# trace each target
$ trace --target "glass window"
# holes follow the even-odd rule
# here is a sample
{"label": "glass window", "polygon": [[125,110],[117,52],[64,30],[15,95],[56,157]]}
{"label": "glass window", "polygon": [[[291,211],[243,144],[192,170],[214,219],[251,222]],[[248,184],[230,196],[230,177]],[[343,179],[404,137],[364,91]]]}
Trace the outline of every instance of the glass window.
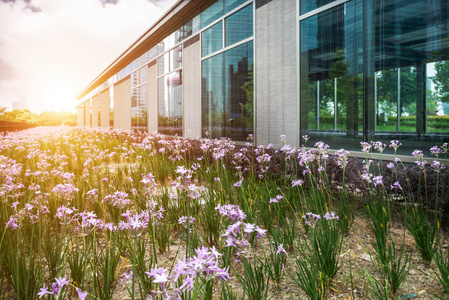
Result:
{"label": "glass window", "polygon": [[226,18],[225,26],[226,28],[226,46],[228,46],[247,38],[253,36],[253,8],[252,4],[251,4],[231,15],[230,17]]}
{"label": "glass window", "polygon": [[301,77],[301,135],[309,135],[312,144],[323,139],[323,134],[327,144],[334,148],[341,147],[341,143],[344,139],[347,148],[352,147],[358,149],[363,136],[362,102],[362,95],[363,78],[362,74],[363,60],[363,43],[362,0],[356,0],[326,11],[302,21],[301,26],[301,63],[303,70]]}
{"label": "glass window", "polygon": [[160,43],[160,47],[161,53],[166,51],[173,47],[180,42],[179,38],[179,32],[177,31],[175,32],[174,32],[167,37]]}
{"label": "glass window", "polygon": [[145,66],[139,69],[139,84],[142,84],[147,82],[148,76],[148,68],[149,67]]}
{"label": "glass window", "polygon": [[202,65],[203,83],[203,102],[202,106],[203,124],[203,137],[207,136],[212,138],[227,137],[231,138],[236,141],[246,141],[248,134],[253,134],[253,43],[250,42],[203,61]]}
{"label": "glass window", "polygon": [[149,50],[148,49],[147,55],[148,61],[151,61],[156,58],[158,54],[157,53],[157,46],[154,46],[154,47]]}
{"label": "glass window", "polygon": [[[416,147],[425,150],[449,140],[449,41],[445,32],[449,2],[445,1],[431,2],[423,0],[414,0],[407,2],[399,2],[392,0],[379,1],[371,0],[365,1],[365,20],[363,20],[363,0],[353,0],[307,18],[300,23],[301,45],[300,57],[301,71],[300,95],[301,103],[301,135],[308,134],[311,138],[311,142],[323,141],[334,148],[340,148],[343,141],[348,149],[360,150],[359,144],[364,137],[365,141],[379,140],[387,144],[392,140],[400,140],[403,146],[398,149],[404,154],[410,154]],[[385,153],[392,153],[393,149],[386,149]]]}
{"label": "glass window", "polygon": [[220,22],[215,25],[209,28],[202,33],[202,56],[205,56],[210,54],[223,48],[223,27],[222,22]]}
{"label": "glass window", "polygon": [[372,22],[368,28],[373,37],[370,41],[367,36],[369,53],[373,53],[369,60],[369,74],[374,74],[373,92],[368,96],[368,109],[374,112],[368,130],[375,133],[371,138],[383,140],[387,142],[392,139],[401,140],[404,153],[410,154],[415,148],[428,149],[433,146],[448,140],[449,128],[449,112],[445,107],[449,102],[447,98],[447,93],[449,85],[449,55],[447,34],[443,33],[442,28],[446,28],[449,5],[447,1],[430,2],[423,0],[415,0],[399,5],[393,0],[381,1],[369,1],[370,8],[374,9],[371,16]]}
{"label": "glass window", "polygon": [[148,111],[148,102],[147,83],[140,86],[131,90],[131,129],[139,131],[147,131]]}
{"label": "glass window", "polygon": [[183,27],[183,39],[185,39],[199,32],[200,28],[200,15],[196,16],[192,19],[187,22],[186,23]]}
{"label": "glass window", "polygon": [[224,0],[224,14],[225,14],[231,11],[242,4],[246,2],[248,0]]}
{"label": "glass window", "polygon": [[182,47],[181,45],[170,51],[170,71],[174,70],[178,68],[182,67]]}
{"label": "glass window", "polygon": [[164,56],[159,57],[157,61],[158,67],[158,76],[162,75],[168,72],[169,72],[169,52],[168,52],[163,55]]}
{"label": "glass window", "polygon": [[204,10],[200,15],[201,28],[205,27],[214,21],[218,19],[223,16],[223,0],[219,0]]}
{"label": "glass window", "polygon": [[301,0],[301,5],[300,3],[301,10],[301,14],[304,14],[318,8],[334,1],[336,0]]}
{"label": "glass window", "polygon": [[137,71],[132,73],[131,74],[131,86],[134,87],[139,85],[139,72]]}
{"label": "glass window", "polygon": [[182,135],[182,118],[183,114],[182,97],[182,71],[176,71],[158,79],[158,96],[159,102],[158,106],[159,110],[158,123],[158,132],[168,135]]}
{"label": "glass window", "polygon": [[204,137],[216,138],[217,137],[225,136],[223,126],[225,122],[223,109],[224,95],[224,82],[223,78],[224,74],[224,54],[222,53],[202,61],[202,124],[203,128],[202,132]]}

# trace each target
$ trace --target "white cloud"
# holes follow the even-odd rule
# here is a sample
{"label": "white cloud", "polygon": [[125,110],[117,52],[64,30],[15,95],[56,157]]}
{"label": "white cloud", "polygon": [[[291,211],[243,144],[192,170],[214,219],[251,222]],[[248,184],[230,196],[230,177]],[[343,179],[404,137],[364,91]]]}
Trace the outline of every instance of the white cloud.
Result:
{"label": "white cloud", "polygon": [[[55,110],[66,109],[74,104],[71,100],[95,77],[116,58],[166,11],[176,0],[150,2],[146,0],[122,0],[115,4],[105,3],[98,0],[34,0],[29,3],[20,0],[15,2],[0,3],[0,61],[3,67],[0,71],[0,105],[9,106],[12,101],[17,101],[26,96],[29,108],[33,111]],[[61,92],[61,86],[68,90],[58,101],[57,97]],[[40,11],[32,12],[31,6]],[[55,88],[55,83],[60,86]]]}

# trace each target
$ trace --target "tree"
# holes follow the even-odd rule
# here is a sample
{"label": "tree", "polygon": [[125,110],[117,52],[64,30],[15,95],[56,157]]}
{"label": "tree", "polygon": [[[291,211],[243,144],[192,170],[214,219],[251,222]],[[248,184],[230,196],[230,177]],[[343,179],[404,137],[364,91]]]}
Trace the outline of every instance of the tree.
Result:
{"label": "tree", "polygon": [[445,60],[447,61],[440,61],[435,63],[435,69],[436,73],[433,79],[434,82],[436,87],[437,92],[440,98],[441,102],[445,103],[449,103],[449,60]]}

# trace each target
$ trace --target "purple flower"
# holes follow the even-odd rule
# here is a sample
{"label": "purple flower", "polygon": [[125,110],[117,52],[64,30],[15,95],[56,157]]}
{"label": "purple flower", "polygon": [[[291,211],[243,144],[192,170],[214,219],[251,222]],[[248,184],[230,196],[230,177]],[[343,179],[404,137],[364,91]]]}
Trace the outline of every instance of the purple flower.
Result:
{"label": "purple flower", "polygon": [[59,290],[67,284],[70,282],[65,278],[62,278],[60,275],[59,279],[54,278],[56,279],[56,282],[58,286]]}
{"label": "purple flower", "polygon": [[256,237],[257,238],[266,236],[266,234],[267,230],[263,229],[259,228],[261,227],[256,226],[255,231],[257,232]]}
{"label": "purple flower", "polygon": [[131,271],[127,273],[126,272],[122,274],[122,277],[121,282],[132,279],[133,275],[133,271]]}
{"label": "purple flower", "polygon": [[383,176],[376,176],[372,178],[374,179],[373,180],[374,186],[381,185],[383,185],[383,180],[382,182]]}
{"label": "purple flower", "polygon": [[305,182],[301,179],[299,179],[295,181],[292,181],[292,187],[299,186],[300,186]]}
{"label": "purple flower", "polygon": [[45,295],[50,295],[54,294],[47,289],[45,283],[43,287],[44,288],[40,288],[40,292],[36,294],[40,297],[38,298],[42,298]]}
{"label": "purple flower", "polygon": [[379,142],[372,141],[373,148],[381,153],[383,152],[386,146],[386,144],[381,143],[383,142],[377,141]]}
{"label": "purple flower", "polygon": [[229,270],[229,265],[228,267],[224,269],[220,269],[216,271],[215,276],[221,280],[227,281],[226,280],[230,279]]}
{"label": "purple flower", "polygon": [[195,281],[192,275],[187,275],[189,276],[186,276],[183,283],[179,288],[181,291],[185,291],[187,290],[191,291],[192,290],[194,286],[193,286]]}
{"label": "purple flower", "polygon": [[285,198],[281,195],[277,195],[277,196],[274,197],[276,198],[271,198],[269,202],[270,203],[278,203],[281,199]]}
{"label": "purple flower", "polygon": [[[183,224],[186,223],[187,219],[187,216],[183,216],[179,218],[178,222],[179,224]],[[195,220],[195,218],[191,217],[190,218],[190,224],[194,224],[193,223]]]}
{"label": "purple flower", "polygon": [[402,145],[398,140],[391,140],[389,147],[394,149],[396,151],[398,147]]}
{"label": "purple flower", "polygon": [[321,217],[320,215],[309,212],[310,213],[306,213],[303,217],[305,220],[304,224],[308,225],[313,228],[315,227],[316,223]]}
{"label": "purple flower", "polygon": [[402,188],[399,182],[397,180],[392,186],[391,184],[391,189],[393,189],[397,188],[401,190],[402,190]]}
{"label": "purple flower", "polygon": [[369,153],[371,149],[372,145],[369,143],[365,142],[361,142],[362,149],[361,151],[365,153]]}
{"label": "purple flower", "polygon": [[417,159],[419,159],[423,157],[423,152],[420,150],[415,150],[412,152],[412,156]]}
{"label": "purple flower", "polygon": [[439,154],[443,153],[443,149],[437,146],[432,146],[434,147],[430,148],[430,152],[431,154],[436,156],[437,158]]}
{"label": "purple flower", "polygon": [[282,253],[286,255],[288,255],[286,251],[283,247],[283,244],[280,244],[278,247],[277,251],[275,252],[279,255]]}
{"label": "purple flower", "polygon": [[19,228],[19,227],[15,222],[14,218],[11,216],[8,222],[7,221],[5,226],[6,228],[11,227],[13,230]]}
{"label": "purple flower", "polygon": [[87,299],[85,298],[89,295],[88,294],[87,292],[84,292],[80,290],[77,288],[76,289],[77,293],[78,291],[78,295],[80,299],[81,300]]}
{"label": "purple flower", "polygon": [[442,170],[445,169],[445,165],[440,163],[439,161],[433,161],[432,165],[431,166],[434,170],[435,172],[439,173],[441,169]]}
{"label": "purple flower", "polygon": [[327,212],[323,217],[324,219],[329,220],[339,220],[339,216],[336,215],[335,212]]}
{"label": "purple flower", "polygon": [[243,179],[240,180],[233,184],[234,187],[241,187],[241,186]]}

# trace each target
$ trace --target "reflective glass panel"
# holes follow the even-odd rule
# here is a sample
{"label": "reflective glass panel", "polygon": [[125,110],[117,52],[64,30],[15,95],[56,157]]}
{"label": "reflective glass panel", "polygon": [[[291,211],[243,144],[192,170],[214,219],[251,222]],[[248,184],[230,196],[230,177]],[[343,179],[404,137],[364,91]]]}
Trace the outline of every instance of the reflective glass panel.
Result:
{"label": "reflective glass panel", "polygon": [[142,84],[147,82],[148,78],[148,68],[149,67],[145,66],[139,69],[139,84]]}
{"label": "reflective glass panel", "polygon": [[219,0],[207,8],[200,14],[201,21],[201,28],[205,27],[214,21],[223,16],[223,0]]}
{"label": "reflective glass panel", "polygon": [[148,61],[151,61],[157,57],[157,46],[154,47],[149,50],[148,49],[147,55]]}
{"label": "reflective glass panel", "polygon": [[[353,0],[310,17],[300,22],[301,37],[300,63],[301,81],[301,134],[311,135],[311,142],[324,141],[334,148],[340,148],[343,141],[348,149],[360,150],[358,143],[364,138],[366,142],[374,140],[383,141],[386,145],[392,140],[399,140],[402,144],[398,153],[408,155],[417,148],[427,151],[431,147],[449,141],[449,41],[446,30],[449,7],[448,1],[411,0],[406,2],[390,0],[380,1],[371,0],[365,1],[365,15],[361,0]],[[392,148],[387,148],[383,153],[393,153]]]}
{"label": "reflective glass panel", "polygon": [[184,38],[182,39],[185,39],[199,32],[200,28],[200,15],[196,16],[187,22],[186,23],[183,27],[183,34]]}
{"label": "reflective glass panel", "polygon": [[131,126],[132,130],[145,131],[147,130],[148,112],[148,102],[147,83],[140,86],[131,90]]}
{"label": "reflective glass panel", "polygon": [[158,96],[159,102],[158,107],[159,111],[158,122],[158,132],[168,135],[182,135],[182,114],[183,110],[182,103],[182,71],[177,71],[158,79]]}
{"label": "reflective glass panel", "polygon": [[224,14],[225,14],[231,11],[242,4],[246,2],[248,0],[224,0]]}
{"label": "reflective glass panel", "polygon": [[363,126],[362,111],[363,95],[362,91],[363,83],[363,37],[362,0],[357,0],[334,8],[309,18],[301,22],[301,54],[300,58],[302,67],[301,80],[301,135],[309,135],[311,144],[323,140],[333,148],[341,147],[341,143],[344,139],[347,148],[352,147],[358,149],[363,136],[362,132]]}
{"label": "reflective glass panel", "polygon": [[158,76],[162,75],[168,72],[169,72],[169,51],[162,56],[157,59],[158,69]]}
{"label": "reflective glass panel", "polygon": [[176,69],[182,67],[182,46],[179,46],[174,49],[170,51],[170,69],[171,71]]}
{"label": "reflective glass panel", "polygon": [[203,102],[202,106],[203,122],[203,137],[217,138],[222,137],[228,137],[236,141],[246,141],[248,134],[253,134],[253,43],[250,42],[203,61],[202,65],[203,83]]}
{"label": "reflective glass panel", "polygon": [[138,85],[139,85],[139,72],[137,71],[132,73],[131,74],[131,86],[134,87]]}
{"label": "reflective glass panel", "polygon": [[429,154],[428,149],[435,145],[440,145],[449,140],[449,110],[444,108],[448,106],[449,76],[449,41],[446,28],[449,8],[449,3],[445,1],[436,1],[414,0],[403,2],[388,0],[379,2],[371,0],[367,2],[368,10],[373,14],[368,16],[368,31],[371,35],[367,37],[368,53],[372,53],[368,60],[369,74],[374,74],[373,93],[368,95],[368,110],[373,112],[372,122],[368,122],[368,139],[383,140],[387,144],[392,140],[399,140],[403,145],[399,149],[400,153],[410,155],[414,149],[422,149]]}
{"label": "reflective glass panel", "polygon": [[203,137],[209,137],[214,138],[224,136],[224,130],[223,125],[225,122],[225,114],[223,110],[224,104],[224,82],[223,78],[224,74],[224,54],[222,53],[207,59],[202,62],[202,115]]}
{"label": "reflective glass panel", "polygon": [[209,28],[202,33],[202,56],[205,56],[210,54],[223,48],[223,26],[222,22],[220,22]]}
{"label": "reflective glass panel", "polygon": [[226,46],[228,46],[247,38],[253,36],[253,5],[251,4],[231,15],[230,17],[226,18],[225,26],[226,30],[225,32],[226,36]]}
{"label": "reflective glass panel", "polygon": [[226,115],[225,123],[226,131],[225,136],[237,141],[246,141],[249,134],[253,134],[253,57],[253,43],[250,42],[224,52],[224,56],[225,70],[224,68],[225,90],[225,100],[223,110]]}
{"label": "reflective glass panel", "polygon": [[322,6],[332,2],[336,0],[301,0],[300,6],[301,10],[301,14],[304,14],[308,12],[318,8]]}

